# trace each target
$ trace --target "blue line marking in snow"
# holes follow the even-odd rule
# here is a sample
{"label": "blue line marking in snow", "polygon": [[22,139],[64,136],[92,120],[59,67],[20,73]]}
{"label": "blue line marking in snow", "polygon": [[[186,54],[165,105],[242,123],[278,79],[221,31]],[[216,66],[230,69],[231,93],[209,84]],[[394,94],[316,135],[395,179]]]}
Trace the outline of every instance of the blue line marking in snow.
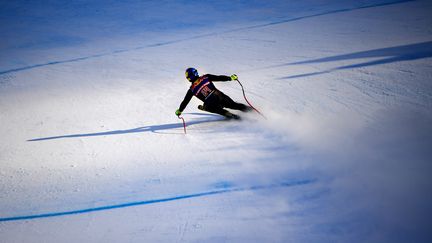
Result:
{"label": "blue line marking in snow", "polygon": [[46,213],[42,214],[28,215],[9,217],[0,218],[0,222],[10,221],[27,220],[41,218],[55,217],[59,216],[80,214],[114,209],[121,208],[143,205],[159,203],[199,197],[209,196],[219,194],[235,192],[246,191],[251,191],[267,189],[282,187],[287,187],[310,184],[316,181],[315,179],[309,179],[307,180],[293,181],[267,185],[254,186],[243,188],[230,188],[219,190],[189,194],[172,197],[157,199],[142,201],[132,202],[120,204],[97,207],[89,208],[78,210],[67,211]]}

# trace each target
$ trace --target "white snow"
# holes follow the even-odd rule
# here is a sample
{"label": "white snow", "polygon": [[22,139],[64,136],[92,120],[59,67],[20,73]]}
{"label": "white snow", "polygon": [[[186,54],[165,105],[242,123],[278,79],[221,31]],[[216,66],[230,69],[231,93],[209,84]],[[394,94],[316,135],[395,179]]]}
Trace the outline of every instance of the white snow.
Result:
{"label": "white snow", "polygon": [[[430,218],[432,211],[431,149],[432,137],[432,2],[427,0],[407,1],[365,0],[277,1],[199,1],[48,1],[41,3],[18,1],[0,3],[0,209],[0,242],[430,242],[432,238]],[[199,100],[194,98],[183,113],[187,126],[187,135],[183,131],[183,125],[174,113],[186,93],[189,83],[184,77],[184,69],[195,66],[201,74],[238,74],[248,98],[268,119],[255,114],[243,114],[243,121],[221,121],[221,117],[198,110]],[[235,81],[215,85],[235,100],[245,102],[239,85]]]}

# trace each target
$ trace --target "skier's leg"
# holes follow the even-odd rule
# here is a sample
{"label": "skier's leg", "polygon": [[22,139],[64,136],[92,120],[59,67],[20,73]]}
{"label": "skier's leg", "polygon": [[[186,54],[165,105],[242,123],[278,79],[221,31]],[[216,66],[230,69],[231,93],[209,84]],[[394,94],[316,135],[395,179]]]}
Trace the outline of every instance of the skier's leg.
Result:
{"label": "skier's leg", "polygon": [[227,108],[238,110],[240,110],[244,112],[247,112],[252,110],[252,108],[241,103],[236,102],[232,100],[229,96],[226,95],[221,92],[221,101],[223,106]]}
{"label": "skier's leg", "polygon": [[199,109],[213,113],[215,113],[224,116],[229,119],[240,119],[240,117],[230,112],[222,107],[219,103],[209,102],[205,102],[204,105],[202,105],[198,106]]}

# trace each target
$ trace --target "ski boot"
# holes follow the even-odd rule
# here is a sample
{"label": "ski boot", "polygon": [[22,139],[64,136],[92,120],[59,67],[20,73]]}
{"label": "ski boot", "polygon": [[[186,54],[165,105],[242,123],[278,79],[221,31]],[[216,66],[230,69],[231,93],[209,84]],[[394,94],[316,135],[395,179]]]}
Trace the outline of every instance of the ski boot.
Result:
{"label": "ski boot", "polygon": [[240,116],[237,115],[230,112],[226,110],[224,110],[224,113],[222,115],[226,117],[228,119],[240,120],[241,119]]}
{"label": "ski boot", "polygon": [[[223,116],[228,119],[240,120],[241,119],[240,116],[239,116],[228,111],[224,109],[222,113],[216,113],[219,114]],[[198,105],[198,109],[204,111],[213,113],[213,112],[206,110],[204,106],[202,105]]]}

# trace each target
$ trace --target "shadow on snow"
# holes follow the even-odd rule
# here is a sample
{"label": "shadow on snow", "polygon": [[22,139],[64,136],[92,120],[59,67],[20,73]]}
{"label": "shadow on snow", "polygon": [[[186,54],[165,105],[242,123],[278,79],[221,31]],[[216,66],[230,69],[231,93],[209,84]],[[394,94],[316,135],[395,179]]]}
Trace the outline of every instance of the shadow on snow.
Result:
{"label": "shadow on snow", "polygon": [[305,61],[291,63],[275,66],[272,67],[277,67],[290,65],[309,64],[329,62],[348,60],[367,58],[378,58],[382,57],[381,59],[355,64],[347,65],[323,71],[290,76],[279,78],[282,79],[287,79],[298,78],[323,74],[332,72],[333,71],[348,69],[357,68],[390,63],[404,61],[408,61],[432,57],[432,41],[426,42],[385,48],[359,52],[348,54],[339,55],[316,59]]}
{"label": "shadow on snow", "polygon": [[[28,142],[39,141],[69,138],[87,137],[102,136],[114,135],[134,133],[151,132],[156,133],[162,130],[168,130],[178,128],[183,128],[183,125],[181,121],[176,123],[174,123],[157,125],[145,126],[131,129],[107,131],[103,132],[89,133],[75,134],[63,135],[30,139],[26,141],[30,141]],[[203,123],[208,123],[220,121],[224,121],[224,118],[221,118],[221,116],[211,114],[191,113],[189,114],[211,117],[213,118],[209,119],[202,119],[194,120],[187,122],[187,126],[195,125]]]}

